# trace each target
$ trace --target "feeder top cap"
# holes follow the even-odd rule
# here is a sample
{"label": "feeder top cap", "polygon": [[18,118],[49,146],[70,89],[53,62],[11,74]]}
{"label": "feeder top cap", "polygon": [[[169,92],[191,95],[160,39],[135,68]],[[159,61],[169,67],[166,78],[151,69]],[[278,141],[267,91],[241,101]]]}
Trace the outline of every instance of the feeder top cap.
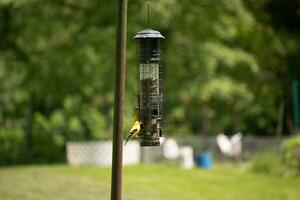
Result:
{"label": "feeder top cap", "polygon": [[143,30],[139,32],[138,32],[136,36],[134,36],[134,39],[140,39],[149,38],[153,38],[164,39],[165,37],[158,31],[150,29],[147,29]]}

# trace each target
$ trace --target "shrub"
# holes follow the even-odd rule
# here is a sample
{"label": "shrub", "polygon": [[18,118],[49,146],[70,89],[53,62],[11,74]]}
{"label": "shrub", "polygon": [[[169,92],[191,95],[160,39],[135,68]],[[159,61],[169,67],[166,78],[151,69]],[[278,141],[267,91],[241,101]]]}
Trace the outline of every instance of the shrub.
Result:
{"label": "shrub", "polygon": [[16,164],[20,163],[24,161],[24,157],[23,148],[24,150],[23,136],[22,132],[18,131],[2,129],[0,131],[0,165],[9,165]]}
{"label": "shrub", "polygon": [[251,169],[252,171],[261,173],[268,174],[277,175],[282,174],[283,170],[282,159],[273,153],[264,152],[266,153],[257,154],[259,155],[255,156],[251,163]]}
{"label": "shrub", "polygon": [[55,163],[64,161],[65,159],[64,141],[61,135],[57,134],[53,129],[51,125],[47,119],[40,114],[38,112],[35,116],[35,122],[33,130],[32,153],[32,157],[30,162],[39,163]]}
{"label": "shrub", "polygon": [[40,115],[36,115],[34,126],[32,132],[32,139],[31,144],[30,151],[27,151],[25,147],[24,136],[23,130],[14,130],[0,129],[0,165],[10,165],[30,163],[53,163],[65,161],[65,155],[64,142],[61,136],[54,131],[53,130],[47,120]]}
{"label": "shrub", "polygon": [[284,162],[286,165],[290,173],[300,175],[300,135],[298,135],[298,136],[285,140],[282,146],[283,152],[283,156]]}

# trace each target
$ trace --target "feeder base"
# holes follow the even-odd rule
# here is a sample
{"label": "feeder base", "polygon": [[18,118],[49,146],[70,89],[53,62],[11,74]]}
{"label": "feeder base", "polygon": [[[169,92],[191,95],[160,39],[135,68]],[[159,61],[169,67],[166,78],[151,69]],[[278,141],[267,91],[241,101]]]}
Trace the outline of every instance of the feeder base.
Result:
{"label": "feeder base", "polygon": [[140,146],[144,147],[145,146],[160,146],[160,141],[155,141],[147,140],[145,141],[146,140],[140,142]]}

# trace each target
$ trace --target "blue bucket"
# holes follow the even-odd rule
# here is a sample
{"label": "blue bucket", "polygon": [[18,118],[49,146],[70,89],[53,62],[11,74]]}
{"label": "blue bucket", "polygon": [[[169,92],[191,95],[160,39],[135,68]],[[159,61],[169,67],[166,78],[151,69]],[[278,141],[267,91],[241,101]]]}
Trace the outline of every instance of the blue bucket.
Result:
{"label": "blue bucket", "polygon": [[209,169],[210,168],[213,166],[213,161],[212,154],[210,153],[200,153],[202,154],[198,154],[196,157],[196,162],[198,167]]}

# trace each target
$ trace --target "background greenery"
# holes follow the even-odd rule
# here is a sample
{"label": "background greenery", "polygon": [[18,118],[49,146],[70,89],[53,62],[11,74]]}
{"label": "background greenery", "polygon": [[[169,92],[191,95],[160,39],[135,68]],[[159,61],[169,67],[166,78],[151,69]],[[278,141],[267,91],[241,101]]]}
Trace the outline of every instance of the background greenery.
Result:
{"label": "background greenery", "polygon": [[[284,1],[276,0],[203,0],[199,1],[193,0],[184,1],[174,0],[151,0],[151,27],[161,31],[166,37],[164,44],[165,124],[165,134],[194,134],[211,135],[224,131],[230,134],[241,130],[244,134],[265,135],[274,135],[277,122],[280,102],[285,104],[285,110],[283,128],[285,135],[293,132],[291,102],[291,81],[300,77],[300,33],[299,1],[295,0]],[[115,2],[99,0],[0,0],[0,123],[1,161],[10,149],[9,144],[25,149],[25,151],[12,150],[13,156],[3,163],[10,164],[22,162],[52,162],[61,160],[65,143],[70,140],[91,140],[111,137],[112,127],[115,21]],[[129,3],[128,14],[128,57],[126,88],[126,97],[125,130],[129,129],[131,122],[131,111],[136,102],[136,58],[135,41],[131,38],[140,30],[146,28],[146,0],[137,0]]]}

